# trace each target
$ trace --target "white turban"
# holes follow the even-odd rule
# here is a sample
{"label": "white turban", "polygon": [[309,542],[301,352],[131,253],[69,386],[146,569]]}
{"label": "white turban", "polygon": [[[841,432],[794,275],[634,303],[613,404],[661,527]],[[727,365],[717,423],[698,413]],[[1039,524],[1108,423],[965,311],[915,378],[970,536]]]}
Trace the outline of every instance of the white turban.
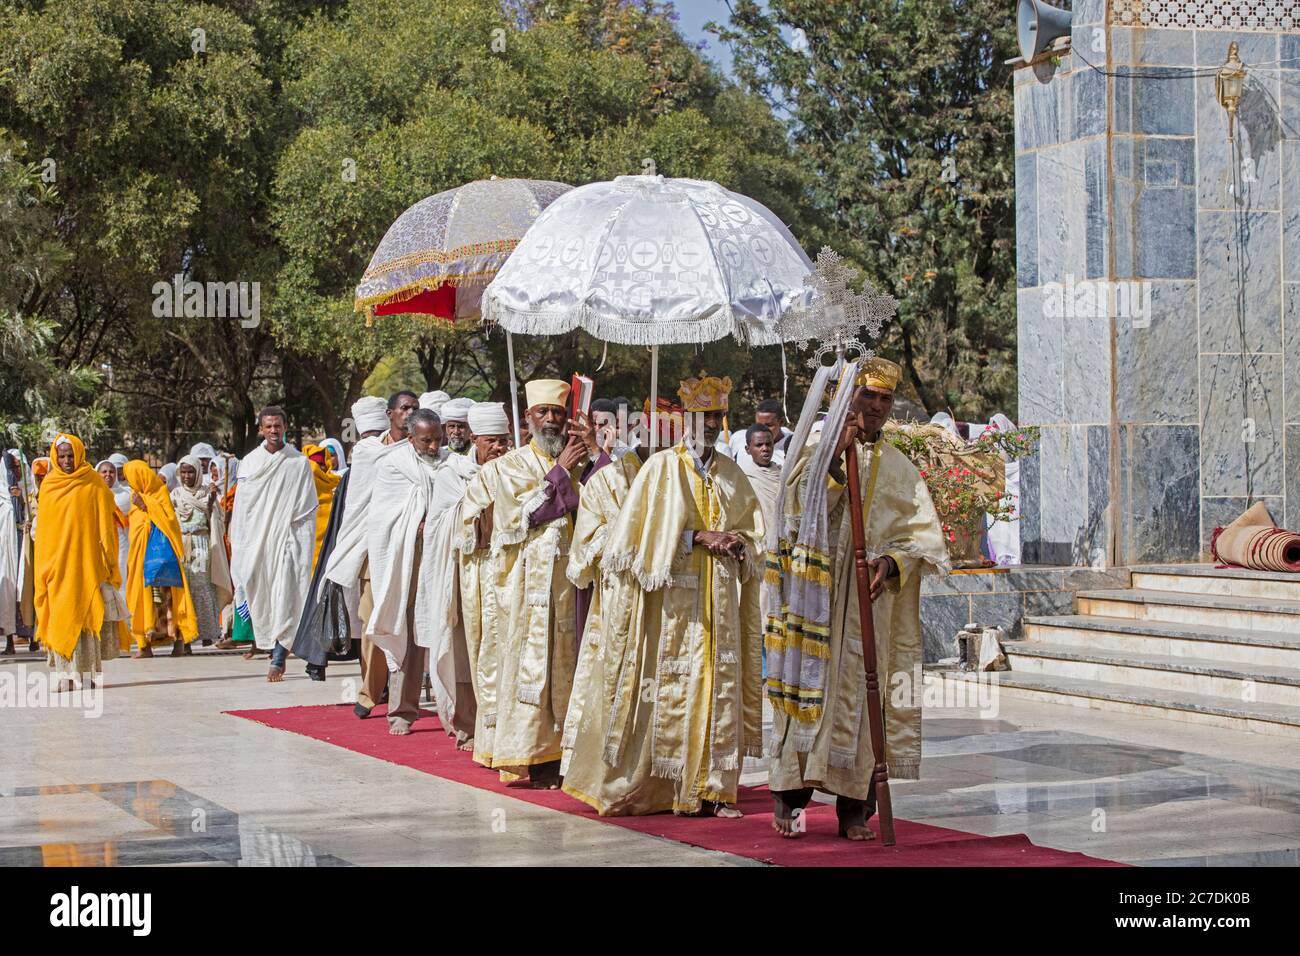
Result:
{"label": "white turban", "polygon": [[130,460],[124,455],[120,453],[113,453],[107,460],[114,464],[114,466],[120,469]]}
{"label": "white turban", "polygon": [[467,422],[469,413],[476,403],[472,400],[465,398],[457,398],[446,402],[439,412],[440,417],[443,422]]}
{"label": "white turban", "polygon": [[419,397],[418,404],[420,408],[434,411],[436,413],[440,413],[443,406],[450,401],[450,395],[444,391],[437,390],[430,392],[426,392]]}
{"label": "white turban", "polygon": [[375,396],[363,396],[354,403],[351,408],[352,417],[359,435],[367,432],[382,431],[387,429],[389,425],[387,414],[387,403],[383,398]]}
{"label": "white turban", "polygon": [[468,424],[471,432],[475,435],[500,435],[509,433],[509,422],[503,403],[495,402],[484,402],[475,404],[468,412]]}
{"label": "white turban", "polygon": [[204,442],[194,444],[190,451],[190,455],[197,459],[201,459],[206,458],[211,459],[216,457],[216,452],[212,445]]}

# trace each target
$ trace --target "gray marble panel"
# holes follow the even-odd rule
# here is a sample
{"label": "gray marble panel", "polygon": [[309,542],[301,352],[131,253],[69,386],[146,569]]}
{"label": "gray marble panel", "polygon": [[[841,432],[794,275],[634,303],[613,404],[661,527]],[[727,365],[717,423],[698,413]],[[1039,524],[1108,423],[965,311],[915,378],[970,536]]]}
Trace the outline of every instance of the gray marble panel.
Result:
{"label": "gray marble panel", "polygon": [[1300,139],[1300,71],[1289,71],[1281,74],[1280,80],[1281,96],[1281,133],[1284,139]]}
{"label": "gray marble panel", "polygon": [[1023,615],[1028,616],[1059,615],[1072,614],[1074,591],[1036,591],[1023,593]]}
{"label": "gray marble panel", "polygon": [[924,595],[920,603],[924,662],[932,663],[941,659],[957,656],[954,637],[970,620],[969,598],[964,595]]}
{"label": "gray marble panel", "polygon": [[1107,563],[1108,552],[1109,505],[1111,496],[1110,471],[1109,427],[1105,425],[1093,425],[1087,428],[1087,519],[1081,542],[1083,561],[1092,567],[1101,567]]}
{"label": "gray marble panel", "polygon": [[1300,140],[1294,141],[1284,141],[1282,148],[1285,186],[1283,190],[1284,204],[1282,218],[1283,244],[1283,279],[1300,282]]}
{"label": "gray marble panel", "polygon": [[1074,0],[1073,9],[1072,25],[1093,24],[1104,22],[1106,5],[1106,0]]}
{"label": "gray marble panel", "polygon": [[1086,255],[1087,261],[1086,276],[1090,279],[1106,278],[1109,274],[1109,243],[1110,227],[1109,198],[1107,188],[1109,159],[1107,153],[1107,142],[1102,138],[1084,144],[1085,187],[1087,192],[1086,217]]}
{"label": "gray marble panel", "polygon": [[1067,570],[1064,575],[1064,588],[1071,591],[1090,589],[1117,588],[1128,587],[1131,581],[1131,573],[1127,567],[1107,568],[1079,568]]}
{"label": "gray marble panel", "polygon": [[1137,137],[1114,135],[1111,137],[1112,169],[1110,180],[1112,199],[1109,214],[1111,221],[1111,241],[1114,245],[1114,277],[1122,280],[1136,276],[1137,200],[1140,185],[1135,178],[1135,171],[1141,161],[1138,156],[1144,149],[1143,141]]}
{"label": "gray marble panel", "polygon": [[1012,590],[1020,591],[1063,590],[1066,571],[1062,569],[1028,567],[1023,565],[1011,570],[1007,576]]}
{"label": "gray marble panel", "polygon": [[1287,451],[1286,456],[1286,492],[1285,527],[1290,530],[1300,529],[1300,425],[1287,425],[1286,430]]}
{"label": "gray marble panel", "polygon": [[1035,152],[1017,156],[1015,164],[1015,179],[1017,266],[1017,286],[1021,288],[1034,287],[1038,285],[1037,202],[1037,160]]}
{"label": "gray marble panel", "polygon": [[1280,38],[1280,51],[1281,67],[1285,70],[1300,70],[1300,34],[1283,34]]}
{"label": "gray marble panel", "polygon": [[1263,502],[1275,522],[1284,518],[1284,502],[1281,496],[1256,496],[1251,499],[1243,497],[1212,497],[1208,496],[1202,499],[1201,517],[1202,535],[1202,545],[1201,556],[1202,560],[1213,560],[1211,546],[1214,530],[1220,527],[1224,527],[1241,515],[1246,509],[1256,502]]}
{"label": "gray marble panel", "polygon": [[1281,495],[1283,487],[1282,406],[1282,363],[1280,355],[1247,355],[1244,364],[1240,355],[1201,355],[1201,400],[1203,429],[1201,455],[1202,489],[1205,496]]}
{"label": "gray marble panel", "polygon": [[1256,64],[1263,68],[1271,68],[1279,62],[1279,34],[1263,32],[1237,32],[1226,30],[1194,30],[1197,66],[1219,67],[1226,61],[1230,43],[1237,42],[1239,56],[1246,65]]}
{"label": "gray marble panel", "polygon": [[1193,138],[1164,138],[1140,140],[1141,149],[1134,153],[1136,164],[1134,178],[1148,187],[1190,187],[1196,184],[1196,159]]}
{"label": "gray marble panel", "polygon": [[1194,63],[1195,54],[1193,37],[1191,31],[1177,29],[1137,28],[1116,27],[1111,29],[1111,62],[1123,72],[1123,66],[1188,66]]}
{"label": "gray marble panel", "polygon": [[1118,446],[1119,450],[1118,475],[1119,500],[1118,505],[1117,558],[1120,563],[1125,565],[1133,563],[1133,510],[1132,475],[1132,427],[1121,422],[1118,426],[1119,435]]}
{"label": "gray marble panel", "polygon": [[972,595],[970,612],[972,620],[980,624],[1003,627],[1011,639],[1018,639],[1021,631],[1021,620],[1023,612],[1021,595],[1014,592],[979,594]]}
{"label": "gray marble panel", "polygon": [[1195,204],[1195,191],[1191,188],[1160,188],[1142,187],[1135,198],[1135,276],[1142,278],[1194,278],[1196,274],[1196,248],[1197,224]]}
{"label": "gray marble panel", "polygon": [[1056,423],[1061,420],[1064,370],[1062,349],[1063,321],[1060,317],[1044,316],[1044,295],[1042,289],[1030,289],[1017,292],[1018,389],[1019,415],[1017,421],[1023,425]]}
{"label": "gray marble panel", "polygon": [[1087,563],[1082,543],[1087,522],[1088,475],[1086,453],[1086,425],[1043,428],[1041,444],[1041,526],[1042,546],[1039,558],[1040,563],[1056,565],[1074,565]]}
{"label": "gray marble panel", "polygon": [[1108,316],[1079,314],[1066,316],[1064,320],[1064,411],[1066,420],[1072,423],[1090,424],[1106,422],[1110,419],[1111,364],[1110,320]]}
{"label": "gray marble panel", "polygon": [[1191,136],[1195,134],[1195,92],[1193,79],[1183,70],[1169,67],[1144,67],[1141,72],[1113,77],[1116,108],[1114,121],[1116,132],[1155,135]]}
{"label": "gray marble panel", "polygon": [[966,594],[974,592],[987,592],[995,589],[995,578],[1005,578],[1007,574],[977,573],[949,573],[926,575],[922,580],[921,590],[923,595],[934,594]]}
{"label": "gray marble panel", "polygon": [[1063,82],[1061,76],[1053,76],[1049,81],[1029,83],[1015,88],[1016,135],[1015,143],[1017,152],[1057,144],[1060,140],[1060,118],[1058,84]]}
{"label": "gray marble panel", "polygon": [[[1022,555],[1022,563],[1031,565],[1039,563],[1041,528],[1040,460],[1039,451],[1035,450],[1020,460],[1020,520]],[[1019,572],[1011,571],[1013,576]]]}
{"label": "gray marble panel", "polygon": [[1199,428],[1192,426],[1130,425],[1125,428],[1131,445],[1131,466],[1129,477],[1131,490],[1129,550],[1127,560],[1129,564],[1195,560],[1199,551]]}
{"label": "gray marble panel", "polygon": [[1066,281],[1068,276],[1082,277],[1086,270],[1087,207],[1088,195],[1085,177],[1083,145],[1078,143],[1067,143],[1058,147],[1040,150],[1037,155],[1038,275],[1040,284]]}
{"label": "gray marble panel", "polygon": [[1248,83],[1240,104],[1232,143],[1227,138],[1227,113],[1217,101],[1214,77],[1199,77],[1196,87],[1198,135],[1197,148],[1199,168],[1198,204],[1201,208],[1218,209],[1248,208],[1253,210],[1278,208],[1281,155],[1280,146],[1281,128],[1278,105],[1279,85],[1272,75]]}
{"label": "gray marble panel", "polygon": [[1289,282],[1284,284],[1284,306],[1283,323],[1285,331],[1285,392],[1284,396],[1285,410],[1284,420],[1288,423],[1300,422],[1300,282]]}
{"label": "gray marble panel", "polygon": [[1099,135],[1105,132],[1107,116],[1107,82],[1104,74],[1086,66],[1070,76],[1072,137],[1076,139]]}
{"label": "gray marble panel", "polygon": [[[1122,422],[1199,422],[1198,387],[1196,283],[1178,280],[1135,280],[1141,282],[1132,316],[1116,318],[1116,405],[1118,420]],[[1149,315],[1139,315],[1149,303]]]}
{"label": "gray marble panel", "polygon": [[[1224,212],[1202,212],[1200,216],[1199,285],[1200,348],[1201,352],[1280,352],[1282,347],[1280,323],[1281,298],[1278,253],[1281,238],[1279,214],[1271,212],[1240,214]],[[1244,331],[1239,316],[1239,292],[1244,285]]]}

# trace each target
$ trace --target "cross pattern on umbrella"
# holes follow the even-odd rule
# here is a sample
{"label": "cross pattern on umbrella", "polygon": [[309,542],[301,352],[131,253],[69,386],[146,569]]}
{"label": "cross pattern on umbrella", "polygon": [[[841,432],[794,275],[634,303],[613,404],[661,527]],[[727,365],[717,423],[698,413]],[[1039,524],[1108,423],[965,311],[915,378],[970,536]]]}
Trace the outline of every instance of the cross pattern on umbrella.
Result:
{"label": "cross pattern on umbrella", "polygon": [[876,290],[869,281],[864,280],[862,293],[854,292],[851,284],[859,274],[859,270],[848,264],[827,245],[817,255],[814,272],[809,274],[807,284],[814,292],[811,308],[790,314],[784,321],[789,338],[796,341],[799,350],[806,351],[817,343],[814,353],[808,360],[808,366],[815,369],[829,356],[851,352],[863,357],[871,354],[867,341],[878,338],[885,322],[896,314],[898,303],[891,295]]}

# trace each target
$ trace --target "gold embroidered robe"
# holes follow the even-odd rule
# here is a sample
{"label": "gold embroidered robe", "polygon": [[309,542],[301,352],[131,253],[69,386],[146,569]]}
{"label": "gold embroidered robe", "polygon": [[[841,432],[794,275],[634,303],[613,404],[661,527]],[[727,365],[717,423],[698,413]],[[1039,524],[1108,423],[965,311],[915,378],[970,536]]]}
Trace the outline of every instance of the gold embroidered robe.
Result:
{"label": "gold embroidered robe", "polygon": [[[886,756],[890,779],[917,779],[921,767],[921,687],[916,685],[921,670],[920,581],[923,574],[948,567],[948,556],[938,518],[924,481],[907,457],[883,439],[857,448],[867,557],[892,556],[901,574],[890,579],[872,609],[876,635],[879,684],[885,718]],[[828,525],[834,536],[831,551],[831,632],[823,714],[818,722],[801,722],[775,706],[772,736],[768,745],[770,790],[790,790],[811,787],[852,798],[866,799],[874,762],[865,703],[866,694],[853,543],[846,488],[828,477]],[[787,483],[787,522],[798,516],[812,445],[807,447]]]}
{"label": "gold embroidered robe", "polygon": [[[762,754],[760,594],[763,526],[760,504],[737,464],[714,452],[702,477],[689,450],[680,445],[651,456],[636,478],[605,545],[603,571],[613,580],[603,597],[599,685],[593,680],[586,702],[600,699],[607,710],[578,727],[563,790],[605,815],[645,814],[669,810],[695,812],[703,800],[734,802],[743,756]],[[687,530],[733,531],[747,542],[743,559],[715,558],[702,547],[685,547]]]}
{"label": "gold embroidered robe", "polygon": [[[467,646],[477,659],[477,680],[494,684],[479,704],[485,728],[492,731],[481,740],[476,729],[474,760],[497,769],[508,779],[523,774],[528,766],[560,760],[562,732],[576,663],[574,588],[565,573],[573,520],[569,515],[529,528],[529,517],[546,502],[544,476],[557,464],[533,442],[490,463],[470,482],[461,505],[459,538],[462,576],[471,575],[479,598],[461,609],[468,622],[477,606],[481,628],[473,639],[467,625]],[[493,507],[490,552],[486,559],[473,552],[476,521],[489,504]],[[484,599],[489,588],[495,593]]]}
{"label": "gold embroidered robe", "polygon": [[601,720],[606,709],[600,651],[603,643],[601,610],[605,594],[613,585],[613,577],[601,573],[601,562],[608,534],[640,468],[640,461],[634,452],[628,452],[611,461],[592,475],[582,487],[576,516],[567,572],[570,581],[579,589],[591,586],[593,590],[579,651],[575,677],[563,734],[561,774],[567,771],[579,726],[584,721]]}

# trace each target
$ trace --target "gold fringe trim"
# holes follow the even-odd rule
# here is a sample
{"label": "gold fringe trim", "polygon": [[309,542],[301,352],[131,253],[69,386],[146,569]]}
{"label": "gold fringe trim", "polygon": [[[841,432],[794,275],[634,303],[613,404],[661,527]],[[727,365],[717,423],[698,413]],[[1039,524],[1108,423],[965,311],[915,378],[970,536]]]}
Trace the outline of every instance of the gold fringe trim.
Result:
{"label": "gold fringe trim", "polygon": [[434,291],[445,285],[458,286],[482,279],[495,277],[497,270],[486,270],[457,276],[427,277],[391,290],[360,298],[354,298],[354,312],[365,311],[368,324],[372,323],[375,306],[393,304],[409,300],[424,292]]}
{"label": "gold fringe trim", "polygon": [[363,273],[362,283],[402,268],[431,263],[441,265],[447,265],[470,257],[512,252],[518,243],[519,239],[501,239],[469,244],[448,250],[430,249],[407,254],[385,262]]}

